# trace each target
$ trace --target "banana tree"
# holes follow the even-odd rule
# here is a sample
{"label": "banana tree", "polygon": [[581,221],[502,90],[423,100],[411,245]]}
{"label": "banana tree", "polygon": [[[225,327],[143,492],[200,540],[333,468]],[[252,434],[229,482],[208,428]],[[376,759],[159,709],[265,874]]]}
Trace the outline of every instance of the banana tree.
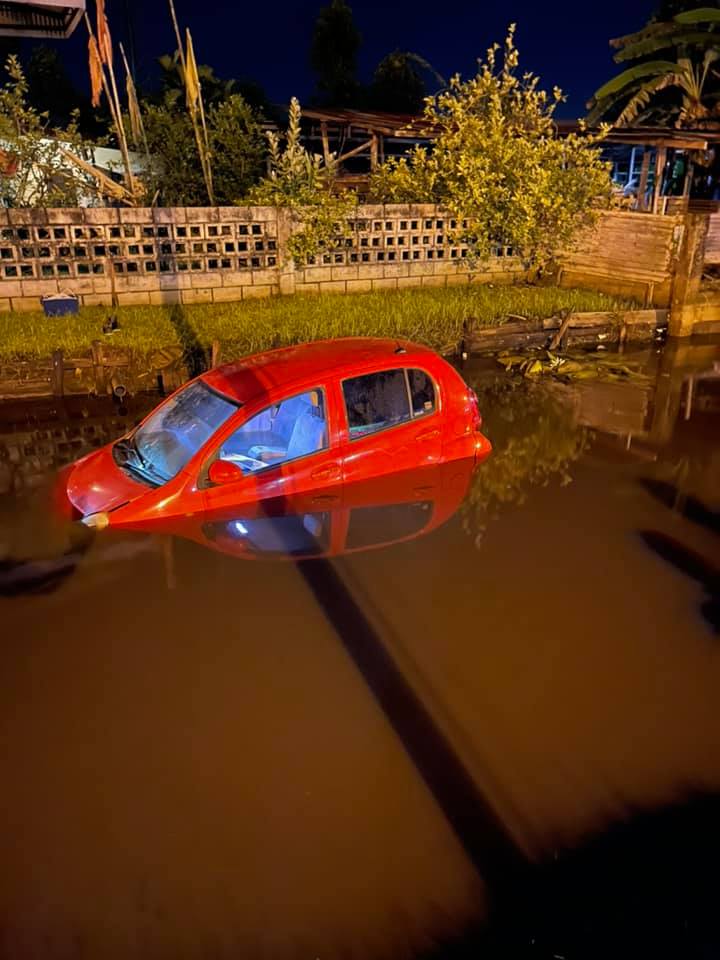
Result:
{"label": "banana tree", "polygon": [[681,96],[680,107],[664,108],[666,114],[674,113],[676,127],[697,125],[715,116],[720,116],[719,94],[708,90],[708,79],[719,75],[711,67],[720,57],[720,49],[708,49],[701,63],[693,63],[689,57],[681,57],[676,61],[650,61],[624,71],[600,88],[595,95],[594,104],[588,117],[590,123],[605,115],[615,106],[626,101],[624,107],[615,122],[617,126],[628,126],[642,115],[661,91],[675,89]]}
{"label": "banana tree", "polygon": [[[650,23],[639,32],[610,41],[616,49],[615,62],[642,60],[636,65],[628,68],[602,86],[588,104],[588,122],[593,123],[620,110],[616,124],[627,125],[641,116],[644,120],[651,116],[664,122],[674,121],[676,127],[700,123],[718,114],[717,102],[720,97],[716,80],[720,75],[712,66],[720,55],[720,9],[704,7],[682,13],[667,21]],[[681,95],[680,105],[659,94],[672,89]],[[659,53],[671,54],[664,59],[649,59]]]}

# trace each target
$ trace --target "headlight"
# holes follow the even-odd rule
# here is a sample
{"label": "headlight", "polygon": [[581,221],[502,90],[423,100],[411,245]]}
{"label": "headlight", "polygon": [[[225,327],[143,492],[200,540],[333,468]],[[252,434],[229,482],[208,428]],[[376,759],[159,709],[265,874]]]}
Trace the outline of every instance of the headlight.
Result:
{"label": "headlight", "polygon": [[100,530],[105,529],[110,524],[109,514],[106,512],[98,512],[84,517],[81,522],[88,527],[93,529]]}

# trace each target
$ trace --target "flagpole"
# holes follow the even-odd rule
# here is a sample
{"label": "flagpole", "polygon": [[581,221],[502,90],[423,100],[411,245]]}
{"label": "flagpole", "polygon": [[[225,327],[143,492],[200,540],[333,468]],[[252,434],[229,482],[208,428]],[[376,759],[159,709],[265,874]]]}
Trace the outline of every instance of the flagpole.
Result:
{"label": "flagpole", "polygon": [[[111,95],[101,57],[101,71],[103,87],[108,103],[115,127],[125,170],[127,187],[129,195],[133,196],[132,178],[129,155],[122,122],[122,117],[114,75],[111,64],[107,64],[114,94],[114,100]],[[85,20],[89,35],[94,36],[87,12],[85,12]]]}
{"label": "flagpole", "polygon": [[[138,110],[138,116],[141,134],[148,162],[150,166],[150,155],[148,143],[141,113]],[[135,85],[130,70],[128,62],[122,42],[120,42],[119,47],[128,79],[129,79],[132,84],[134,92],[135,90]],[[135,99],[137,104],[137,96],[135,92]]]}
{"label": "flagpole", "polygon": [[[195,134],[201,166],[210,203],[214,206],[214,195],[211,168],[209,158],[209,145],[201,90],[198,77],[199,99],[204,136],[202,138],[194,111],[188,109]],[[183,74],[183,82],[187,93],[187,63],[175,8],[174,0],[168,0],[172,22],[174,28],[179,56]]]}

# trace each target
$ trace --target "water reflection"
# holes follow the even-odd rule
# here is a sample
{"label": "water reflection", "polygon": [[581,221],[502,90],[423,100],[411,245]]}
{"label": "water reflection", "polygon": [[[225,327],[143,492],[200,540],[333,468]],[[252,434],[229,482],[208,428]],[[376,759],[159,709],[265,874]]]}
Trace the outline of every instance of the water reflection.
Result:
{"label": "water reflection", "polygon": [[[714,367],[706,346],[646,358],[652,388],[642,397],[572,385],[519,385],[482,363],[465,369],[478,391],[494,454],[475,475],[427,487],[406,475],[403,488],[347,490],[341,503],[204,518],[172,528],[71,541],[67,532],[47,533],[30,482],[0,501],[2,643],[0,647],[0,759],[4,781],[0,835],[0,956],[185,956],[348,957],[623,955],[712,955],[718,948],[711,897],[720,799],[720,720],[716,706],[720,671],[712,605],[717,599],[720,454],[717,393],[711,378],[697,379],[688,402],[688,378]],[[289,555],[287,562],[238,562]]]}

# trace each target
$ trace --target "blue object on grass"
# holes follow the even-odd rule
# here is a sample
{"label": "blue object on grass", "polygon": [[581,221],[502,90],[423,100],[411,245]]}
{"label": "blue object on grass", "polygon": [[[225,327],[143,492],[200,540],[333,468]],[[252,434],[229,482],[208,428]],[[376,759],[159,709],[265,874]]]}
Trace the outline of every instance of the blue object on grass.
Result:
{"label": "blue object on grass", "polygon": [[60,316],[68,314],[77,314],[79,311],[79,301],[76,296],[69,294],[57,294],[40,298],[46,316]]}

